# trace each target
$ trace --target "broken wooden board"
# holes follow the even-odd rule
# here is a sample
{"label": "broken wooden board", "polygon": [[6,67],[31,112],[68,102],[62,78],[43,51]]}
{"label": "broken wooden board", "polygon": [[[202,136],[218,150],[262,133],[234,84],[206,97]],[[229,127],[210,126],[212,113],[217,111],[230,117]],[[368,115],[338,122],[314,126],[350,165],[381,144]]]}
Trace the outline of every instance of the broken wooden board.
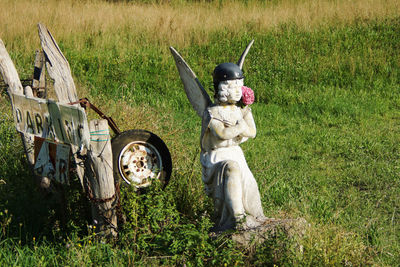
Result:
{"label": "broken wooden board", "polygon": [[59,103],[69,103],[76,102],[78,98],[75,85],[72,76],[69,64],[67,60],[61,51],[55,40],[48,29],[44,25],[39,23],[38,26],[39,32],[39,36],[41,41],[41,45],[45,54],[46,60],[46,67],[49,75],[54,81],[54,87]]}
{"label": "broken wooden board", "polygon": [[23,93],[23,88],[19,78],[19,76],[13,63],[6,49],[2,40],[0,38],[0,73],[1,73],[6,84],[9,86],[8,91],[10,93],[18,94],[22,95]]}

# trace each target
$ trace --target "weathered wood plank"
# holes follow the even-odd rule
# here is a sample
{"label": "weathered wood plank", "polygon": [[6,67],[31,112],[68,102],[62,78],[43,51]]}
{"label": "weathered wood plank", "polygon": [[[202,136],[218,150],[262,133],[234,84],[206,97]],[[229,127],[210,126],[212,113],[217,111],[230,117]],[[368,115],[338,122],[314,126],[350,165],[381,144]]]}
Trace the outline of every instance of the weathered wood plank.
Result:
{"label": "weathered wood plank", "polygon": [[19,76],[13,63],[6,49],[2,40],[0,38],[0,71],[6,84],[9,86],[8,90],[15,94],[19,94],[22,95],[23,93],[23,88],[19,78]]}
{"label": "weathered wood plank", "polygon": [[30,134],[26,134],[20,133],[23,145],[28,163],[30,168],[32,169],[34,165],[34,135]]}
{"label": "weathered wood plank", "polygon": [[26,86],[25,88],[24,86],[24,95],[30,97],[34,97],[33,91],[31,87],[30,86]]}
{"label": "weathered wood plank", "polygon": [[70,68],[69,64],[67,60],[61,51],[55,40],[49,31],[44,25],[39,23],[38,26],[39,31],[39,35],[41,42],[42,47],[46,57],[46,65],[49,76],[54,80],[54,87],[59,103],[69,103],[77,101],[78,97],[76,92],[76,88],[72,77]]}
{"label": "weathered wood plank", "polygon": [[107,120],[93,120],[89,122],[89,126],[91,137],[90,148],[88,152],[88,160],[86,163],[86,174],[85,176],[87,180],[86,189],[92,204],[92,213],[95,224],[98,230],[108,235],[116,236],[117,220],[115,205],[118,199],[116,195],[113,174],[111,139],[109,133],[108,124]]}
{"label": "weathered wood plank", "polygon": [[[12,94],[19,95],[23,95],[24,91],[19,76],[13,63],[8,53],[2,40],[0,38],[0,71],[6,84],[8,85],[8,91],[11,100],[11,104],[13,104]],[[33,136],[28,134],[27,135],[21,134],[22,142],[25,150],[26,158],[31,168],[34,164],[33,143]]]}
{"label": "weathered wood plank", "polygon": [[45,59],[44,52],[42,51],[37,50],[35,56],[34,71],[32,85],[34,96],[41,98],[47,98],[47,91],[45,77]]}

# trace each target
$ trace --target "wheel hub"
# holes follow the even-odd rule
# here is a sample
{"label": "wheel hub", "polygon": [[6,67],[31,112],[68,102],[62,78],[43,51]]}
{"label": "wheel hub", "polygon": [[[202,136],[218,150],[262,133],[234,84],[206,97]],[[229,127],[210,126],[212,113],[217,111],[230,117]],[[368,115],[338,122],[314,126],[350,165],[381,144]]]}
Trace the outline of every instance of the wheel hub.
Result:
{"label": "wheel hub", "polygon": [[150,186],[151,180],[154,179],[159,178],[160,174],[161,174],[162,164],[161,156],[155,147],[148,143],[140,141],[136,141],[130,143],[124,147],[120,154],[119,159],[119,170],[121,175],[126,182],[135,186],[138,188]]}

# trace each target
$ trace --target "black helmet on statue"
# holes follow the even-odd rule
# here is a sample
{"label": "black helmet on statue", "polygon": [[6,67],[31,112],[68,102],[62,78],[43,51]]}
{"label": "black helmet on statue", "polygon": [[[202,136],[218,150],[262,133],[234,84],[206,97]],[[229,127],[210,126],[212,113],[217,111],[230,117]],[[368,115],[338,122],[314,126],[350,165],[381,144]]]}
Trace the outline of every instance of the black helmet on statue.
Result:
{"label": "black helmet on statue", "polygon": [[218,90],[218,86],[221,81],[240,79],[244,78],[242,69],[237,64],[233,63],[224,63],[220,64],[214,69],[213,74],[213,79],[214,89],[216,93]]}

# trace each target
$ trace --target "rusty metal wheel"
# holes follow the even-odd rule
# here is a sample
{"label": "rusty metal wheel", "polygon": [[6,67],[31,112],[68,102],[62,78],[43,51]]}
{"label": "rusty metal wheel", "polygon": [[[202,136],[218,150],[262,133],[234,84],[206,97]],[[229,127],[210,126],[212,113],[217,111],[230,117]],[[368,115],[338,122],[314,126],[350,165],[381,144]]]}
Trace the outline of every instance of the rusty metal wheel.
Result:
{"label": "rusty metal wheel", "polygon": [[122,180],[127,184],[135,187],[139,189],[147,187],[156,179],[160,180],[164,186],[168,183],[172,169],[171,157],[168,149],[164,142],[157,135],[145,130],[129,130],[118,135],[112,140],[113,162],[114,174],[115,178],[118,182]]}

